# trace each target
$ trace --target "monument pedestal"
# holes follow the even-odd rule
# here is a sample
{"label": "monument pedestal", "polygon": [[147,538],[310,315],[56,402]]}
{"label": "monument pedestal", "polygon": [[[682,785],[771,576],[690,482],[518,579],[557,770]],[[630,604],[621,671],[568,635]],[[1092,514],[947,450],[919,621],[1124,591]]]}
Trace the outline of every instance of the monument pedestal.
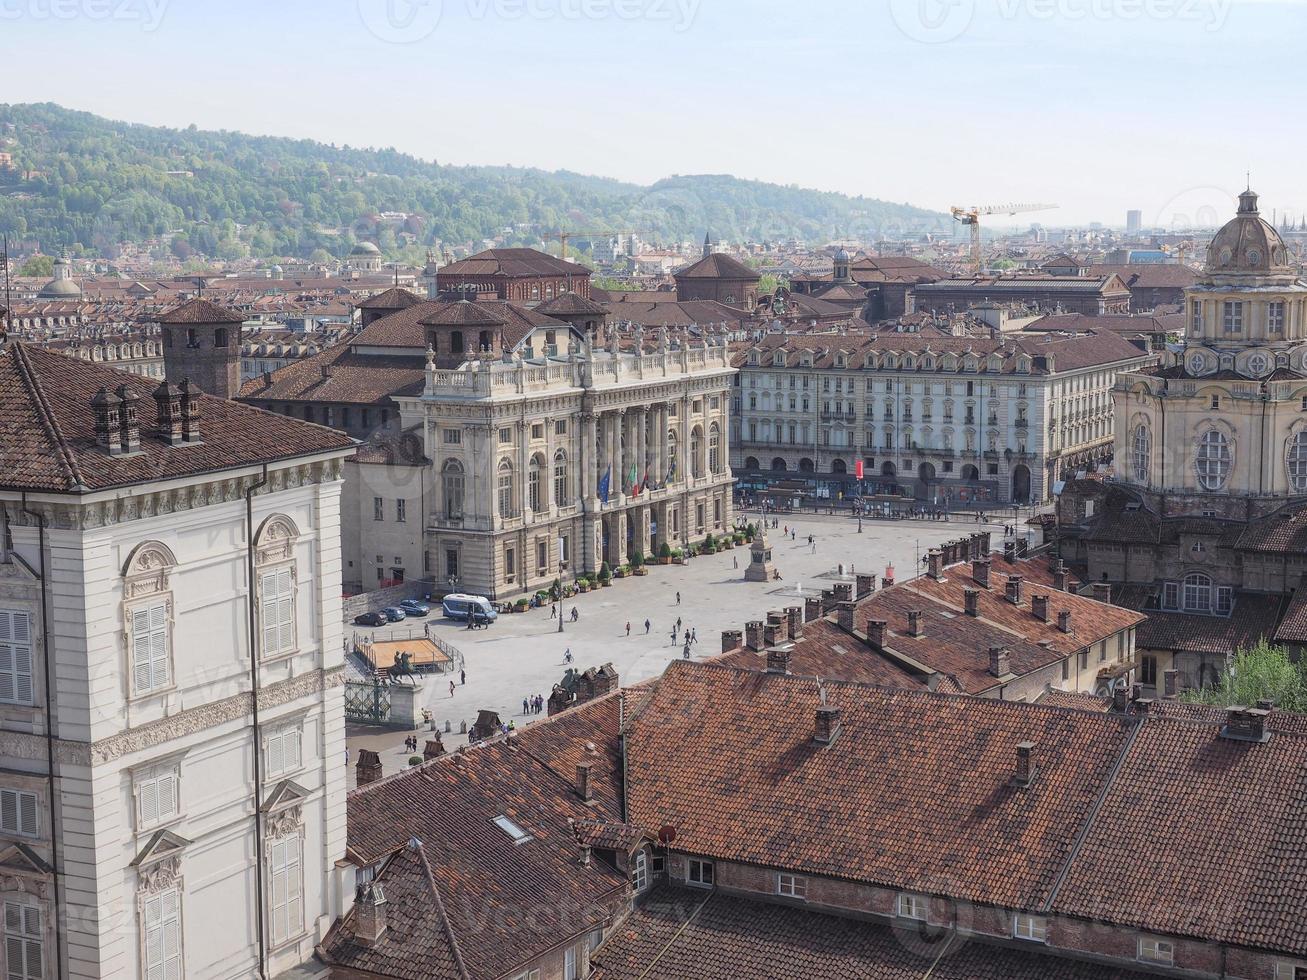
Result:
{"label": "monument pedestal", "polygon": [[749,581],[766,582],[772,580],[773,572],[771,549],[766,539],[765,533],[760,529],[753,541],[750,548],[750,561],[745,571],[744,580]]}
{"label": "monument pedestal", "polygon": [[389,725],[398,729],[413,730],[419,726],[422,716],[422,697],[423,687],[420,683],[412,684],[401,682],[389,685],[390,701]]}

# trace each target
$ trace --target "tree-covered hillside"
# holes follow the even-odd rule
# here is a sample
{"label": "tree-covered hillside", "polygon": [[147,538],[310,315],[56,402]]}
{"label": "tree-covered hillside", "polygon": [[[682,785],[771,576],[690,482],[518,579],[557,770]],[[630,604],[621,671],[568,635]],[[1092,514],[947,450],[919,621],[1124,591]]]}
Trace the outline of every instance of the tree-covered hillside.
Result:
{"label": "tree-covered hillside", "polygon": [[188,128],[183,130],[122,123],[48,104],[0,105],[0,151],[12,154],[13,168],[0,168],[0,230],[21,241],[38,242],[47,253],[61,247],[112,257],[120,244],[178,232],[171,247],[181,259],[194,252],[222,258],[313,255],[317,249],[341,257],[360,239],[374,240],[391,256],[418,254],[434,241],[457,246],[503,235],[506,244],[534,244],[558,229],[633,229],[649,240],[684,240],[701,236],[706,228],[727,241],[797,238],[821,241],[835,235],[864,237],[939,226],[944,216],[903,205],[719,176],[676,176],[646,187],[593,176],[508,167],[454,167],[424,161],[391,149],[356,149],[313,142]]}

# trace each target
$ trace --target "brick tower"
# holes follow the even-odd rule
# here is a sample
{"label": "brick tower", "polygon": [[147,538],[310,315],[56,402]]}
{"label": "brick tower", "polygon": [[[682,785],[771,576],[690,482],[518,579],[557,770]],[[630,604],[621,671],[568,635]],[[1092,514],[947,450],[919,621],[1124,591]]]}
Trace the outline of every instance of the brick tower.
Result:
{"label": "brick tower", "polygon": [[194,298],[163,314],[159,319],[163,336],[166,381],[175,385],[187,378],[204,393],[225,399],[234,398],[240,389],[240,352],[242,316],[205,299]]}

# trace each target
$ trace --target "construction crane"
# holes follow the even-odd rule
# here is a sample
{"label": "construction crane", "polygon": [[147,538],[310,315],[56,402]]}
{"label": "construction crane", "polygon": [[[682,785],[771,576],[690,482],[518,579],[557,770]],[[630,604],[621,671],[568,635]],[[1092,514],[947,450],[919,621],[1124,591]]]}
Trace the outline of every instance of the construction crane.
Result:
{"label": "construction crane", "polygon": [[971,249],[971,260],[974,274],[979,275],[983,272],[983,266],[980,233],[980,216],[985,215],[1005,214],[1012,215],[1047,210],[1057,208],[1057,204],[1010,204],[1012,205],[960,207],[955,206],[950,209],[954,219],[970,227]]}
{"label": "construction crane", "polygon": [[569,240],[576,238],[588,238],[611,237],[623,235],[633,235],[637,233],[633,230],[625,229],[618,229],[614,230],[572,231],[560,231],[546,236],[551,240],[556,239],[560,241],[560,256],[563,260],[567,260],[567,244]]}

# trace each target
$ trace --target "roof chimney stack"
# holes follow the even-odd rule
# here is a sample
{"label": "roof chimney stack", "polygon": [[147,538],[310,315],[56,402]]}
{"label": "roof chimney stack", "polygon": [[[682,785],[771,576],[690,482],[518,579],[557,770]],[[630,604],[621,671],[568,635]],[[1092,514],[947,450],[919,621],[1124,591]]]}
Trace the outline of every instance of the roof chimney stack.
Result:
{"label": "roof chimney stack", "polygon": [[102,387],[92,399],[90,405],[93,412],[97,445],[111,456],[121,456],[124,452],[121,439],[120,411],[121,401],[117,395],[111,393],[106,387]]}
{"label": "roof chimney stack", "polygon": [[1029,787],[1033,783],[1036,773],[1035,751],[1036,747],[1035,743],[1027,741],[1017,744],[1017,756],[1014,780],[1018,786]]}
{"label": "roof chimney stack", "polygon": [[820,598],[816,596],[806,596],[804,600],[804,622],[812,622],[822,617],[822,604]]}
{"label": "roof chimney stack", "polygon": [[1032,613],[1035,617],[1044,622],[1048,622],[1048,610],[1049,596],[1046,594],[1032,594],[1031,601],[1031,605]]}
{"label": "roof chimney stack", "polygon": [[1057,615],[1058,629],[1064,633],[1071,633],[1071,611],[1067,609],[1059,610]]}
{"label": "roof chimney stack", "polygon": [[767,672],[775,674],[789,674],[793,646],[787,643],[767,649]]}
{"label": "roof chimney stack", "polygon": [[1107,582],[1093,582],[1092,591],[1092,597],[1095,601],[1106,604],[1111,604],[1111,584]]}
{"label": "roof chimney stack", "polygon": [[974,560],[972,564],[972,577],[975,583],[985,589],[990,589],[990,576],[991,560],[987,557]]}
{"label": "roof chimney stack", "polygon": [[165,380],[160,383],[152,394],[156,405],[157,424],[155,432],[159,438],[170,445],[175,446],[182,444],[183,438],[180,393],[179,389]]}
{"label": "roof chimney stack", "polygon": [[855,577],[856,587],[856,597],[860,599],[864,598],[871,594],[875,591],[875,574],[857,573]]}
{"label": "roof chimney stack", "polygon": [[1016,558],[1016,543],[1012,540],[1005,541],[1003,550],[1004,560],[1010,563],[1014,562]]}
{"label": "roof chimney stack", "polygon": [[726,653],[730,652],[740,647],[743,635],[740,630],[723,630],[721,634],[721,652]]}
{"label": "roof chimney stack", "polygon": [[753,650],[758,651],[763,649],[763,625],[762,621],[747,621],[745,624],[745,638],[746,646]]}
{"label": "roof chimney stack", "polygon": [[440,733],[438,731],[433,733],[434,737],[426,740],[424,745],[423,756],[424,761],[429,761],[446,753]]}
{"label": "roof chimney stack", "polygon": [[1270,713],[1269,709],[1257,707],[1232,706],[1227,709],[1227,721],[1221,732],[1222,737],[1233,740],[1253,742],[1265,742],[1269,740],[1270,734],[1266,727],[1266,720]]}
{"label": "roof chimney stack", "polygon": [[354,937],[356,941],[365,946],[375,946],[387,930],[386,906],[387,902],[381,882],[369,881],[359,886],[356,893],[355,910]]}
{"label": "roof chimney stack", "polygon": [[927,573],[930,578],[936,580],[942,579],[942,556],[939,550],[933,549],[928,552],[927,561],[928,570]]}
{"label": "roof chimney stack", "polygon": [[202,416],[200,404],[201,390],[188,378],[184,378],[178,386],[181,394],[182,432],[184,442],[188,444],[201,442],[200,421]]}
{"label": "roof chimney stack", "polygon": [[356,765],[356,785],[361,786],[380,779],[383,774],[382,765],[378,754],[375,750],[360,749]]}
{"label": "roof chimney stack", "polygon": [[974,618],[978,616],[978,603],[980,591],[978,589],[964,588],[964,609],[966,615]]}
{"label": "roof chimney stack", "polygon": [[583,762],[576,765],[576,791],[581,800],[588,803],[593,800],[592,779],[592,772],[593,764],[589,762]]}
{"label": "roof chimney stack", "polygon": [[989,651],[989,672],[994,676],[1000,678],[1010,673],[1010,666],[1009,651],[1003,646],[990,646]]}
{"label": "roof chimney stack", "polygon": [[1019,575],[1010,575],[1007,580],[1006,585],[1006,599],[1014,605],[1021,605],[1022,601],[1022,587],[1023,577]]}
{"label": "roof chimney stack", "polygon": [[1053,585],[1054,589],[1060,592],[1064,592],[1068,591],[1069,575],[1067,570],[1063,567],[1060,558],[1053,572]]}
{"label": "roof chimney stack", "polygon": [[873,647],[879,649],[883,649],[885,645],[887,626],[886,620],[869,620],[867,627],[867,635],[868,643]]}
{"label": "roof chimney stack", "polygon": [[787,636],[790,641],[795,641],[801,638],[802,634],[803,614],[803,610],[801,606],[795,606],[785,607],[786,627]]}
{"label": "roof chimney stack", "polygon": [[923,631],[921,622],[922,614],[922,610],[909,610],[907,614],[908,626],[908,635],[915,637],[919,637],[923,635]]}
{"label": "roof chimney stack", "polygon": [[852,633],[854,630],[854,623],[856,603],[849,601],[842,601],[837,606],[837,622],[840,628],[846,632]]}
{"label": "roof chimney stack", "polygon": [[816,709],[816,725],[814,739],[818,744],[827,745],[833,743],[839,732],[841,724],[841,713],[838,707],[822,705]]}

